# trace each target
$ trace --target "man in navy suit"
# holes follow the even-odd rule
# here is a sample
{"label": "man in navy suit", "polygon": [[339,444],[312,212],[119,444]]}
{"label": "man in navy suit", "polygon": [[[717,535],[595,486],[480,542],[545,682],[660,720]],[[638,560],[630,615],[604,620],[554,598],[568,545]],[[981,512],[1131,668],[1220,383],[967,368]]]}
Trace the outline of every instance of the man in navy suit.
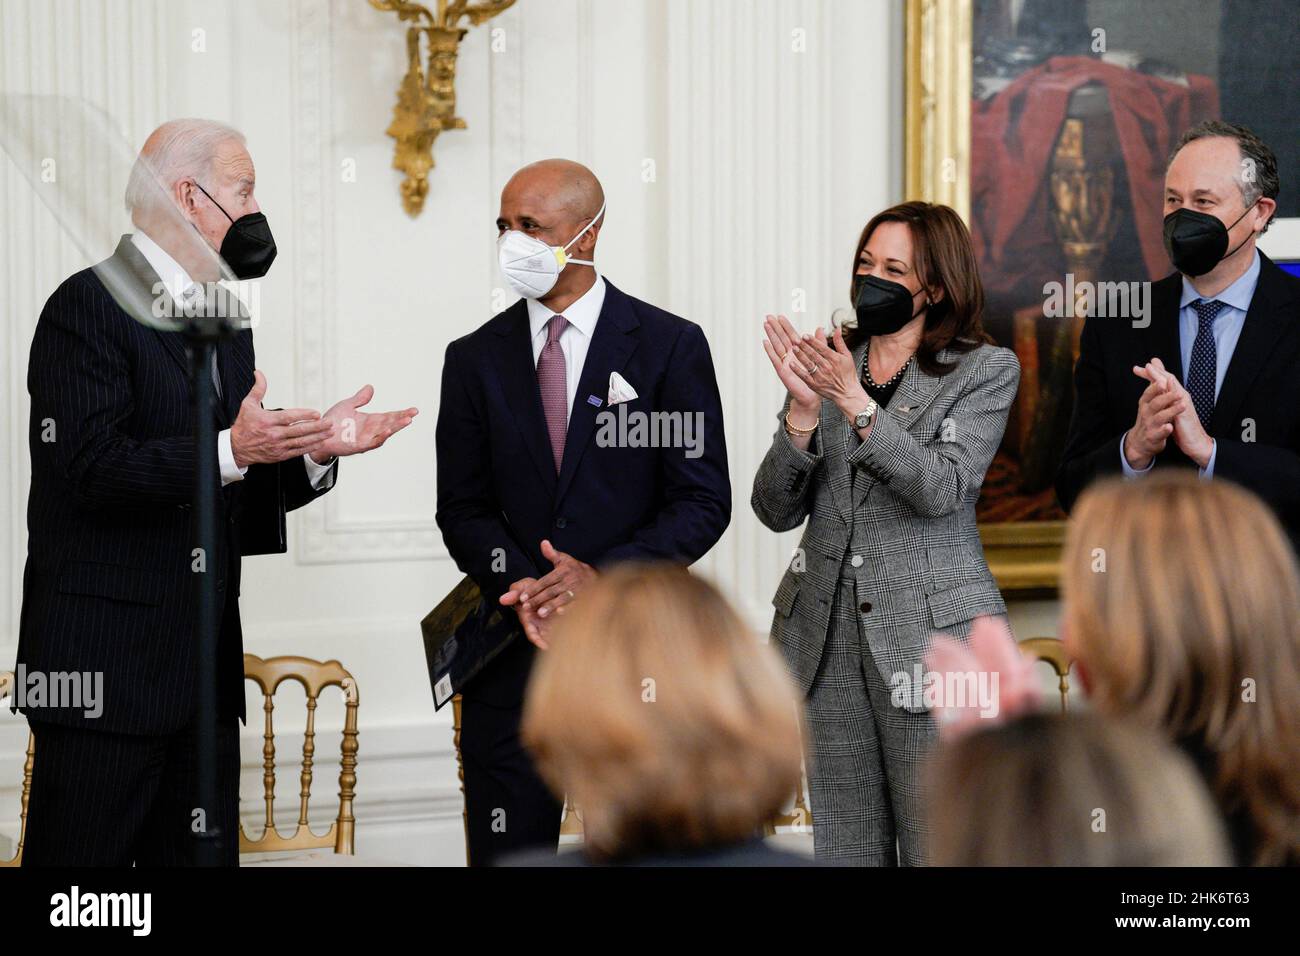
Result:
{"label": "man in navy suit", "polygon": [[470,863],[484,866],[517,849],[557,845],[562,805],[540,780],[520,742],[519,725],[525,686],[536,648],[545,649],[549,625],[604,566],[631,559],[694,563],[714,545],[730,521],[731,499],[720,398],[708,344],[700,327],[622,292],[595,272],[594,253],[604,216],[604,191],[589,169],[567,160],[547,160],[520,169],[504,188],[497,222],[502,273],[523,299],[446,349],[437,433],[437,519],[450,555],[478,585],[485,599],[512,608],[522,632],[464,688],[461,747],[464,763]]}
{"label": "man in navy suit", "polygon": [[[125,201],[137,231],[122,239],[112,257],[67,279],[49,298],[36,325],[29,361],[31,480],[18,657],[22,710],[29,719],[36,743],[23,866],[157,866],[189,863],[195,826],[215,830],[222,864],[238,861],[239,722],[245,719],[242,632],[238,602],[242,555],[285,551],[284,514],[326,493],[337,479],[337,458],[372,450],[411,421],[416,409],[372,415],[359,410],[373,393],[369,385],[325,411],[263,409],[267,380],[256,368],[251,329],[219,343],[211,367],[220,479],[215,554],[197,553],[191,504],[196,463],[188,353],[183,335],[142,323],[215,300],[222,264],[241,280],[263,276],[275,255],[275,243],[254,194],[255,170],[241,133],[218,122],[191,119],[166,122],[147,139],[131,175]],[[221,617],[217,654],[217,805],[196,816],[196,580],[199,573],[215,574]],[[41,693],[57,680],[66,688],[92,676],[103,693],[89,706],[75,695]]]}

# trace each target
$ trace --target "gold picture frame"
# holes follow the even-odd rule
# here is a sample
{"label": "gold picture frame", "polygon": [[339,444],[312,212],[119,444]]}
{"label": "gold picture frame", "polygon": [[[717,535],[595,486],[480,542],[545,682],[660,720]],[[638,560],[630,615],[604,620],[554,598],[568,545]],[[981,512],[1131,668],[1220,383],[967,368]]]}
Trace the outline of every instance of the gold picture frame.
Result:
{"label": "gold picture frame", "polygon": [[[939,202],[950,206],[970,223],[970,179],[973,0],[906,0],[905,29],[905,198]],[[989,566],[1003,592],[1027,596],[1055,596],[1058,587],[1065,522],[1059,521],[984,523],[979,527]]]}

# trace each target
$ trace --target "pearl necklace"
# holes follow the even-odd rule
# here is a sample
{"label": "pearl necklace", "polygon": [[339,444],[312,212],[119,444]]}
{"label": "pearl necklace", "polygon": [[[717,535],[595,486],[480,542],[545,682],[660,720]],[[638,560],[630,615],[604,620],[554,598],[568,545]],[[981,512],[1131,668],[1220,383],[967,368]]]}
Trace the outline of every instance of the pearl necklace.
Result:
{"label": "pearl necklace", "polygon": [[869,368],[869,341],[862,360],[862,374],[865,384],[868,388],[880,391],[893,386],[904,374],[914,358],[915,352],[908,358],[890,379],[883,383],[876,383],[872,377]]}

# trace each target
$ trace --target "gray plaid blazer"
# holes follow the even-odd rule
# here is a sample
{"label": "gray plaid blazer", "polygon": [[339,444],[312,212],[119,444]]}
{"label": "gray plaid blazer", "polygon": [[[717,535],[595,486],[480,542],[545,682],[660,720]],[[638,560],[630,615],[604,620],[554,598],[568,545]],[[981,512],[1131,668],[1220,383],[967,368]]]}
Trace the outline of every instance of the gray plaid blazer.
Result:
{"label": "gray plaid blazer", "polygon": [[[935,630],[965,637],[975,616],[1005,613],[1005,605],[986,562],[976,523],[975,506],[987,468],[1000,443],[1021,372],[1013,351],[985,344],[967,353],[942,350],[940,360],[959,363],[947,376],[931,377],[911,363],[887,408],[878,413],[867,442],[859,442],[843,414],[829,401],[822,404],[820,423],[807,452],[794,448],[781,423],[754,479],[751,506],[762,524],[775,531],[792,530],[807,520],[800,544],[773,598],[775,612],[771,633],[806,695],[820,666],[838,583],[842,576],[855,580],[859,618],[873,658],[886,682],[902,671],[913,677]],[[853,352],[859,366],[866,346],[864,342]],[[923,710],[920,700],[912,700],[906,709]]]}

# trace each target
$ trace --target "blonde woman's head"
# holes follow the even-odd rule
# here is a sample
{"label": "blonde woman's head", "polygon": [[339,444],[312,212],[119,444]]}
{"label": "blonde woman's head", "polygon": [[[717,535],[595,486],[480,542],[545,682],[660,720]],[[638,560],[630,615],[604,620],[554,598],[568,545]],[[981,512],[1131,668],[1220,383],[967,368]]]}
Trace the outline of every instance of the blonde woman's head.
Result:
{"label": "blonde woman's head", "polygon": [[1222,480],[1204,481],[1188,470],[1174,470],[1135,481],[1113,480],[1096,484],[1082,496],[1072,515],[1062,559],[1062,637],[1083,667],[1090,699],[1103,712],[1127,716],[1208,758],[1214,767],[1213,789],[1224,813],[1250,816],[1259,863],[1300,859],[1300,691],[1300,573],[1287,538],[1269,509],[1246,490]]}
{"label": "blonde woman's head", "polygon": [[931,857],[938,866],[1224,866],[1231,862],[1222,826],[1205,784],[1188,759],[1155,734],[1094,714],[1034,715],[965,736],[941,748],[929,770]]}
{"label": "blonde woman's head", "polygon": [[626,565],[601,575],[557,623],[549,651],[538,655],[526,698],[522,733],[544,779],[558,795],[566,793],[582,811],[588,851],[600,856],[615,857],[724,845],[752,837],[795,791],[802,771],[796,689],[777,655],[750,629],[712,585],[673,565]]}

